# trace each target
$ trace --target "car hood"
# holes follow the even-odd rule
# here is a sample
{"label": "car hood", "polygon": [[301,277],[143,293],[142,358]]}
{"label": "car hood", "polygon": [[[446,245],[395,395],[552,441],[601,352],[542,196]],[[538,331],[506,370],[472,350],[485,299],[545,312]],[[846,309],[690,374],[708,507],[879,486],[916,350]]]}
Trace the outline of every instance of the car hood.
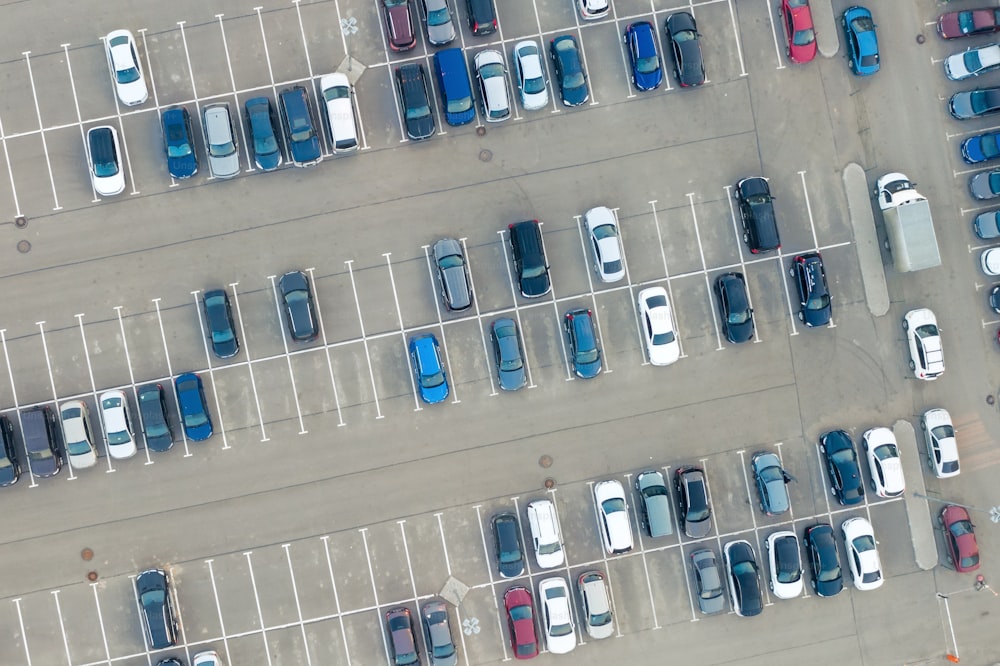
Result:
{"label": "car hood", "polygon": [[949,108],[953,116],[962,119],[972,118],[976,115],[972,106],[972,91],[961,91],[951,96],[949,103]]}
{"label": "car hood", "polygon": [[899,495],[905,488],[902,465],[900,458],[892,458],[880,461],[884,477],[884,485],[886,493],[890,495]]}
{"label": "car hood", "polygon": [[289,149],[292,155],[293,161],[299,163],[306,163],[318,161],[321,157],[321,151],[319,139],[317,134],[314,131],[312,135],[308,140],[296,142],[289,141]]}
{"label": "car hood", "polygon": [[398,47],[404,47],[410,45],[414,40],[412,25],[408,4],[386,7],[385,11],[389,28],[390,43]]}

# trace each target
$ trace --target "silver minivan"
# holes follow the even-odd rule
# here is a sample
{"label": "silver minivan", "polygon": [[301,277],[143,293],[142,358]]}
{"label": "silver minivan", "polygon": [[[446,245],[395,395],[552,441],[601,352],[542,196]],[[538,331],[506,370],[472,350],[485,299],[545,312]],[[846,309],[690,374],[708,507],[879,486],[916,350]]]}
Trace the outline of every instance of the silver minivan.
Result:
{"label": "silver minivan", "polygon": [[206,106],[203,110],[203,124],[209,167],[212,175],[216,178],[231,178],[238,174],[240,170],[238,149],[228,103],[218,103]]}
{"label": "silver minivan", "polygon": [[320,84],[321,94],[325,102],[327,122],[331,144],[334,153],[350,152],[358,148],[358,137],[351,88],[348,78],[345,74],[335,73],[321,77]]}

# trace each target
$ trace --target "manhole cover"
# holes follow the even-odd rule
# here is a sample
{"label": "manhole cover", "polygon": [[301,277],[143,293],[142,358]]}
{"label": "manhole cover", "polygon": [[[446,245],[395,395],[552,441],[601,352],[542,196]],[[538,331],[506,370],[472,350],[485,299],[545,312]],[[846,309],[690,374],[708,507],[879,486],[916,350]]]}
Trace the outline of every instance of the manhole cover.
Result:
{"label": "manhole cover", "polygon": [[479,159],[484,162],[491,162],[493,155],[492,150],[484,149],[479,152]]}
{"label": "manhole cover", "polygon": [[991,406],[995,404],[995,399],[994,395],[991,394],[986,396],[986,403]]}
{"label": "manhole cover", "polygon": [[539,465],[543,468],[548,468],[552,466],[553,461],[552,457],[546,454],[547,455],[542,455],[539,459]]}
{"label": "manhole cover", "polygon": [[87,579],[92,582],[96,581],[98,578],[98,573],[95,571],[90,571],[87,575]]}
{"label": "manhole cover", "polygon": [[90,561],[93,557],[94,554],[91,548],[84,548],[81,552],[81,558],[85,561]]}
{"label": "manhole cover", "polygon": [[479,137],[485,136],[486,132],[486,127],[484,126],[480,126],[476,128],[476,130],[477,136],[481,136]]}
{"label": "manhole cover", "polygon": [[926,38],[923,34],[918,34],[916,37],[916,41],[919,45],[924,43]]}
{"label": "manhole cover", "polygon": [[555,487],[556,483],[554,478],[549,477],[544,480],[544,484],[543,484],[546,489],[551,489]]}
{"label": "manhole cover", "polygon": [[15,217],[14,223],[17,228],[23,228],[27,226],[27,220],[25,216],[21,215]]}
{"label": "manhole cover", "polygon": [[28,253],[31,249],[31,243],[26,240],[22,240],[17,243],[17,248],[18,252],[23,253]]}

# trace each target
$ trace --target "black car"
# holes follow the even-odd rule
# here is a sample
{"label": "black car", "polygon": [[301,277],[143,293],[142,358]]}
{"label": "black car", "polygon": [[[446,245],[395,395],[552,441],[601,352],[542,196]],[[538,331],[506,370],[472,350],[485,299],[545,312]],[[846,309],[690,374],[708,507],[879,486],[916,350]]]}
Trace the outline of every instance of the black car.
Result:
{"label": "black car", "polygon": [[744,278],[741,273],[730,272],[719,276],[715,282],[715,287],[725,336],[731,343],[741,343],[750,340],[754,333],[754,321]]}
{"label": "black car", "polygon": [[817,251],[793,257],[790,273],[794,279],[798,290],[800,307],[799,318],[805,325],[810,327],[827,325],[830,321],[832,316],[831,301],[822,257]]}
{"label": "black car", "polygon": [[535,298],[547,294],[550,290],[549,266],[547,262],[540,228],[536,219],[508,225],[509,240],[520,292],[524,297]]}
{"label": "black car", "polygon": [[685,87],[702,85],[705,81],[705,70],[696,22],[693,16],[686,12],[679,12],[669,15],[665,22],[665,33],[670,44],[674,65],[674,74],[680,86]]}
{"label": "black car", "polygon": [[989,293],[988,301],[991,308],[995,313],[1000,314],[1000,284],[993,287]]}
{"label": "black car", "polygon": [[843,588],[842,576],[838,550],[834,535],[834,530],[830,525],[821,523],[805,528],[805,541],[812,573],[812,585],[815,592],[818,596],[827,597],[837,595]]}
{"label": "black car", "polygon": [[172,434],[166,415],[166,405],[164,392],[162,386],[158,384],[150,384],[139,387],[138,392],[138,404],[147,448],[153,451],[161,452],[169,450],[173,444]]}
{"label": "black car", "polygon": [[279,97],[284,135],[292,163],[299,168],[314,165],[322,161],[322,150],[316,124],[306,89],[300,85],[281,91]]}
{"label": "black car", "polygon": [[824,434],[820,440],[820,449],[824,454],[826,464],[832,486],[832,491],[842,505],[851,505],[861,502],[864,497],[864,489],[855,446],[849,434],[842,430],[836,430]]}
{"label": "black car", "polygon": [[292,338],[297,341],[310,341],[316,338],[318,334],[318,328],[313,299],[309,280],[305,273],[298,271],[291,271],[281,276],[279,280],[279,286],[289,331]]}
{"label": "black car", "polygon": [[11,422],[6,416],[0,415],[0,439],[2,439],[2,449],[0,449],[0,486],[10,486],[17,482],[20,476],[21,469],[17,454],[13,429]]}
{"label": "black car", "polygon": [[386,621],[391,641],[394,666],[408,666],[414,664],[420,664],[419,654],[414,633],[410,611],[404,607],[398,607],[387,610],[386,615]]}
{"label": "black car", "polygon": [[512,513],[501,513],[492,518],[492,527],[499,575],[504,578],[512,578],[521,575],[524,571],[524,551],[520,535],[520,529],[516,515]]}
{"label": "black car", "polygon": [[469,24],[473,34],[479,36],[493,33],[497,28],[497,22],[496,13],[493,0],[467,0],[467,4],[469,19]]}
{"label": "black car", "polygon": [[164,649],[175,645],[176,641],[177,627],[174,617],[168,576],[164,570],[150,569],[139,574],[135,582],[150,649]]}
{"label": "black car", "polygon": [[399,93],[402,110],[405,122],[407,136],[414,140],[420,140],[428,138],[434,134],[435,124],[426,82],[425,70],[420,63],[411,63],[397,67],[395,71],[395,78]]}
{"label": "black car", "polygon": [[214,353],[220,358],[231,358],[239,352],[239,343],[237,338],[230,304],[226,290],[210,290],[205,292],[203,301],[204,309]]}
{"label": "black car", "polygon": [[526,383],[524,356],[520,333],[515,320],[508,318],[502,318],[494,321],[491,326],[491,334],[499,384],[502,390],[512,391],[522,388]]}
{"label": "black car", "polygon": [[689,538],[702,538],[708,535],[711,530],[711,511],[708,500],[707,485],[703,470],[696,467],[682,467],[676,470],[674,481],[678,499],[679,511],[678,515],[682,529]]}
{"label": "black car", "polygon": [[564,326],[570,353],[570,358],[574,372],[580,378],[595,378],[602,370],[601,352],[597,340],[591,310],[579,308],[567,312],[564,317]]}
{"label": "black car", "polygon": [[767,180],[761,177],[750,177],[738,181],[734,189],[734,196],[737,200],[744,232],[743,239],[753,254],[781,249],[780,241],[773,204],[773,197],[770,192]]}
{"label": "black car", "polygon": [[264,171],[272,171],[282,164],[283,159],[277,136],[279,131],[276,114],[270,101],[267,97],[256,97],[246,101],[244,108],[245,119],[249,134],[249,139],[247,143],[257,166]]}
{"label": "black car", "polygon": [[589,98],[586,73],[583,68],[576,39],[570,35],[562,35],[550,41],[550,56],[553,62],[556,78],[558,83],[563,104],[567,106],[577,106],[586,102]]}
{"label": "black car", "polygon": [[726,565],[729,590],[734,610],[738,616],[755,616],[761,613],[763,608],[763,596],[761,591],[758,567],[752,547],[749,542],[742,540],[727,542],[724,548],[724,557]]}

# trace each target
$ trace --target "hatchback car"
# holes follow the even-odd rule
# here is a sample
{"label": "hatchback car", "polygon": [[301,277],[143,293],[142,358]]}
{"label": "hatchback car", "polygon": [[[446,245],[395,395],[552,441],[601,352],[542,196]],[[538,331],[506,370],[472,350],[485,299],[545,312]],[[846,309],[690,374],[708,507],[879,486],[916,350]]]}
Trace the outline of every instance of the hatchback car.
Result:
{"label": "hatchback car", "polygon": [[599,530],[606,553],[610,555],[623,553],[633,550],[633,540],[624,489],[619,481],[615,480],[600,481],[594,485],[594,494],[598,512]]}
{"label": "hatchback car", "polygon": [[601,18],[608,14],[610,7],[610,0],[575,0],[580,12],[582,18],[589,20],[593,20]]}
{"label": "hatchback car", "polygon": [[551,286],[548,263],[546,257],[540,226],[537,220],[531,220],[508,225],[511,252],[520,293],[527,298],[538,298],[550,292]]}
{"label": "hatchback car", "polygon": [[204,441],[213,435],[213,429],[206,402],[201,378],[196,373],[185,373],[175,378],[175,386],[184,432],[187,438],[194,441]]}
{"label": "hatchback car", "polygon": [[597,570],[580,573],[577,578],[577,590],[581,601],[582,611],[582,622],[589,637],[596,639],[609,638],[614,632],[613,616],[607,587],[604,575]]}
{"label": "hatchback car", "polygon": [[526,511],[536,561],[540,569],[548,569],[560,566],[564,563],[564,553],[562,545],[558,518],[554,503],[550,500],[536,500],[527,504]]}
{"label": "hatchback car", "polygon": [[942,341],[934,313],[930,309],[924,308],[911,310],[904,315],[902,324],[907,336],[909,352],[911,358],[909,365],[916,378],[930,381],[935,379],[945,372]]}
{"label": "hatchback car", "polygon": [[980,256],[980,260],[981,268],[985,274],[992,277],[1000,275],[1000,248],[990,248],[983,251]]}
{"label": "hatchback car", "polygon": [[805,254],[798,255],[793,258],[790,273],[796,283],[800,307],[798,317],[807,326],[811,327],[827,325],[830,321],[832,316],[831,300],[822,257],[817,251]]}
{"label": "hatchback car", "polygon": [[[961,154],[964,161],[971,164],[976,164],[994,160],[1000,158],[1000,132],[987,132],[982,134],[976,135],[964,140],[961,145]],[[996,47],[1000,50],[1000,44]]]}
{"label": "hatchback car", "polygon": [[449,387],[445,370],[442,363],[438,341],[432,333],[410,337],[408,346],[416,384],[421,399],[428,404],[435,404],[443,401],[449,396]]}
{"label": "hatchback car", "polygon": [[466,0],[468,15],[468,22],[473,35],[480,36],[490,34],[497,30],[497,18],[493,0]]}
{"label": "hatchback car", "polygon": [[125,106],[135,106],[146,102],[148,98],[148,92],[134,38],[130,31],[122,29],[113,31],[106,36],[106,54],[111,75],[118,98]]}
{"label": "hatchback car", "polygon": [[526,110],[538,110],[548,105],[548,92],[538,44],[530,40],[517,42],[513,50],[513,62],[515,83],[520,96],[522,107]]}
{"label": "hatchback car", "polygon": [[225,666],[218,652],[213,650],[198,652],[192,658],[191,666]]}
{"label": "hatchback car", "polygon": [[356,151],[359,147],[357,126],[352,91],[348,76],[343,73],[337,72],[320,77],[320,95],[323,101],[323,107],[330,144],[334,153],[341,154]]}
{"label": "hatchback car", "polygon": [[852,440],[849,434],[842,430],[835,430],[821,435],[819,447],[822,452],[831,484],[831,491],[841,505],[852,505],[861,502],[864,498],[863,482],[855,448]]}
{"label": "hatchback car", "polygon": [[109,456],[118,459],[126,459],[136,454],[137,448],[133,432],[127,398],[122,390],[110,390],[100,395],[100,402]]}
{"label": "hatchback car", "polygon": [[102,196],[113,196],[121,193],[125,187],[125,177],[122,169],[121,152],[117,132],[112,126],[102,126],[89,129],[87,133],[87,149],[92,183],[96,193]]}
{"label": "hatchback car", "polygon": [[498,573],[503,578],[513,578],[524,574],[524,550],[522,546],[519,523],[515,514],[511,513],[502,513],[494,516],[491,521],[492,533],[493,534]]}
{"label": "hatchback car", "polygon": [[670,495],[663,474],[655,470],[645,470],[637,475],[634,483],[636,492],[639,497],[639,503],[642,526],[650,537],[656,538],[673,534],[672,522],[670,511]]}
{"label": "hatchback car", "polygon": [[760,501],[759,505],[762,512],[768,515],[780,515],[789,509],[789,499],[786,485],[791,478],[782,468],[780,459],[776,454],[765,451],[761,451],[754,454],[751,459],[751,466]]}
{"label": "hatchback car", "polygon": [[226,290],[207,290],[203,297],[203,307],[209,331],[209,338],[211,342],[213,351],[218,358],[224,359],[234,357],[239,351],[239,343],[235,328],[230,302]]}
{"label": "hatchback car", "polygon": [[425,643],[431,666],[456,666],[458,662],[457,651],[451,632],[447,604],[443,601],[435,599],[424,603],[421,607],[421,614]]}
{"label": "hatchback car", "polygon": [[970,48],[965,51],[953,54],[944,60],[944,70],[947,78],[954,81],[962,80],[995,70],[1000,66],[1000,44],[990,44],[979,47]]}
{"label": "hatchback car", "polygon": [[754,329],[753,311],[750,304],[743,275],[735,272],[730,272],[718,276],[715,282],[715,289],[722,321],[722,327],[727,340],[733,343],[740,343],[748,341],[753,337]]}
{"label": "hatchback car", "polygon": [[938,17],[937,28],[938,34],[944,39],[951,39],[974,35],[987,34],[1000,31],[1000,9],[990,7],[977,9],[947,12]]}
{"label": "hatchback car", "polygon": [[447,0],[422,0],[424,12],[428,42],[436,46],[446,45],[454,40],[456,36],[456,30]]}
{"label": "hatchback car", "polygon": [[511,117],[511,106],[507,91],[507,87],[503,57],[499,51],[488,49],[476,53],[474,60],[475,69],[483,115],[487,122],[499,122]]}
{"label": "hatchback car", "polygon": [[979,200],[987,200],[997,198],[1000,194],[1000,168],[974,174],[969,180],[969,189],[973,198]]}
{"label": "hatchback car", "polygon": [[871,487],[877,496],[884,497],[896,497],[902,494],[905,489],[903,469],[895,436],[890,428],[878,427],[867,430],[862,437],[863,448],[867,456],[871,477]]}
{"label": "hatchback car", "polygon": [[494,321],[491,326],[491,338],[499,386],[502,390],[511,391],[520,389],[527,383],[525,370],[524,355],[519,329],[515,321],[509,318],[502,318]]}
{"label": "hatchback car", "polygon": [[277,118],[270,100],[266,97],[256,97],[246,101],[244,108],[245,119],[249,135],[248,148],[253,156],[256,166],[265,171],[271,171],[276,169],[284,162],[277,136],[279,132]]}
{"label": "hatchback car", "polygon": [[173,437],[166,414],[167,410],[165,396],[162,386],[158,384],[148,384],[138,388],[137,396],[140,416],[143,428],[145,441],[147,449],[158,452],[168,451],[173,445]]}
{"label": "hatchback car", "polygon": [[800,596],[803,590],[802,569],[798,537],[793,531],[779,531],[769,535],[765,542],[765,548],[767,552],[770,576],[769,587],[776,597],[782,599],[790,599]]}
{"label": "hatchback car", "polygon": [[85,403],[79,400],[71,400],[60,404],[60,412],[67,456],[72,468],[79,469],[93,467],[97,460],[97,453],[94,445],[89,416],[89,409]]}
{"label": "hatchback car", "polygon": [[281,276],[278,283],[289,333],[293,340],[300,341],[310,341],[316,338],[318,334],[318,327],[312,292],[308,276],[303,271],[291,271]]}
{"label": "hatchback car", "polygon": [[565,106],[578,106],[588,101],[589,97],[586,74],[583,68],[576,39],[571,35],[562,35],[550,41],[550,52],[562,101]]}
{"label": "hatchback car", "polygon": [[805,539],[812,575],[812,586],[814,591],[818,596],[825,597],[836,596],[843,588],[842,576],[838,550],[833,529],[829,524],[820,523],[806,528],[805,533]]}
{"label": "hatchback car", "polygon": [[949,100],[949,111],[954,118],[962,120],[980,117],[1000,112],[1000,87],[994,87],[954,93]]}
{"label": "hatchback car", "polygon": [[279,95],[279,102],[283,132],[292,164],[297,167],[304,167],[317,164],[323,160],[321,144],[306,89],[300,85],[283,90]]}
{"label": "hatchback car", "polygon": [[657,89],[662,81],[662,70],[660,57],[656,45],[656,36],[654,26],[645,20],[627,25],[623,38],[629,57],[630,70],[632,81],[636,88],[641,91],[647,91]]}
{"label": "hatchback car", "polygon": [[594,258],[594,268],[600,280],[605,283],[617,282],[625,276],[620,236],[615,215],[609,208],[601,206],[590,209],[584,214],[584,221],[590,237]]}
{"label": "hatchback car", "polygon": [[19,417],[22,428],[22,437],[30,472],[36,477],[47,478],[58,474],[63,464],[62,455],[59,446],[59,433],[56,418],[51,408],[47,406],[37,406],[20,411]]}
{"label": "hatchback car", "polygon": [[576,645],[576,638],[570,603],[569,589],[563,577],[551,577],[541,580],[538,586],[538,593],[540,601],[542,626],[545,637],[546,648],[553,654],[564,654],[573,650]]}
{"label": "hatchback car", "polygon": [[736,540],[725,543],[723,551],[727,575],[727,582],[734,611],[740,617],[754,616],[760,614],[763,608],[763,597],[760,587],[759,570],[751,544],[745,540]]}
{"label": "hatchback car", "polygon": [[873,530],[871,524],[863,517],[853,517],[845,521],[841,526],[848,555],[848,560],[855,588],[861,591],[873,590],[881,586],[884,580]]}
{"label": "hatchback car", "polygon": [[761,177],[749,177],[737,182],[734,188],[734,197],[738,204],[743,231],[743,240],[753,254],[777,250],[781,247],[773,203],[774,198],[771,194],[767,180]]}
{"label": "hatchback car", "polygon": [[384,18],[386,25],[388,44],[392,51],[399,52],[411,49],[416,45],[416,34],[413,28],[412,17],[408,0],[382,0]]}
{"label": "hatchback car", "polygon": [[177,625],[175,621],[168,574],[159,568],[142,571],[136,578],[135,584],[144,624],[149,648],[155,650],[167,648],[176,645]]}
{"label": "hatchback car", "polygon": [[1000,210],[993,210],[977,215],[974,220],[973,227],[975,233],[980,239],[989,240],[1000,237]]}
{"label": "hatchback car", "polygon": [[186,108],[179,106],[174,106],[162,111],[161,121],[164,144],[164,149],[167,159],[168,172],[173,177],[179,179],[186,179],[196,174],[198,170],[198,161],[194,146],[190,116]]}
{"label": "hatchback car", "polygon": [[205,142],[208,159],[209,170],[213,177],[223,179],[234,177],[240,170],[238,147],[232,122],[228,103],[218,103],[205,106],[202,111],[202,116]]}
{"label": "hatchback car", "polygon": [[14,432],[11,421],[5,416],[0,415],[0,439],[3,443],[0,447],[0,486],[4,487],[12,485],[18,481],[21,473],[21,468],[15,444]]}
{"label": "hatchback car", "polygon": [[508,623],[511,645],[515,659],[529,659],[538,655],[539,650],[535,627],[533,604],[530,590],[522,586],[512,586],[505,591],[503,599]]}
{"label": "hatchback car", "polygon": [[939,516],[939,522],[943,529],[948,553],[948,559],[958,572],[963,573],[974,571],[980,568],[980,559],[978,546],[974,531],[968,511],[963,507],[955,505],[946,505]]}
{"label": "hatchback car", "polygon": [[443,302],[449,310],[458,311],[467,309],[472,304],[472,294],[465,257],[460,242],[451,238],[445,238],[436,242],[432,249]]}
{"label": "hatchback car", "polygon": [[859,6],[852,6],[847,9],[842,16],[842,25],[844,32],[849,64],[852,72],[857,75],[864,76],[872,75],[878,71],[880,66],[880,59],[876,28],[871,12],[867,8]]}
{"label": "hatchback car", "polygon": [[808,0],[781,0],[780,9],[786,44],[785,48],[787,57],[794,63],[805,63],[813,60],[817,52],[816,36],[810,6]]}
{"label": "hatchback car", "polygon": [[578,308],[566,312],[563,323],[569,349],[570,358],[574,373],[581,378],[594,378],[602,371],[601,352],[594,327],[592,314],[589,309]]}
{"label": "hatchback car", "polygon": [[704,63],[700,42],[700,36],[694,16],[687,12],[675,12],[667,17],[664,24],[666,36],[671,48],[674,67],[674,75],[681,87],[698,86],[702,85],[706,79]]}
{"label": "hatchback car", "polygon": [[420,659],[413,629],[412,619],[409,609],[404,607],[396,607],[388,610],[385,615],[392,650],[393,662],[394,666],[406,666],[420,663]]}
{"label": "hatchback car", "polygon": [[681,527],[689,538],[697,539],[707,536],[711,530],[711,508],[709,502],[707,484],[703,470],[698,467],[679,467],[675,473],[674,482],[678,500],[679,511],[678,515]]}
{"label": "hatchback car", "polygon": [[703,614],[710,615],[725,611],[726,606],[721,574],[714,552],[710,549],[700,549],[691,553],[691,565],[696,583],[697,598],[700,610]]}
{"label": "hatchback car", "polygon": [[638,297],[639,314],[648,357],[650,364],[658,366],[668,365],[677,361],[680,356],[680,348],[673,321],[672,310],[667,292],[663,287],[650,287],[639,292]]}
{"label": "hatchback car", "polygon": [[937,478],[947,478],[956,476],[960,474],[959,455],[956,440],[956,434],[950,414],[946,409],[936,408],[927,411],[921,416],[920,427],[924,431],[928,460],[928,466]]}
{"label": "hatchback car", "polygon": [[405,122],[407,136],[413,140],[421,140],[432,136],[435,130],[435,125],[433,113],[431,109],[425,74],[423,66],[418,63],[411,63],[397,67],[395,71],[395,78],[400,97],[400,102]]}

